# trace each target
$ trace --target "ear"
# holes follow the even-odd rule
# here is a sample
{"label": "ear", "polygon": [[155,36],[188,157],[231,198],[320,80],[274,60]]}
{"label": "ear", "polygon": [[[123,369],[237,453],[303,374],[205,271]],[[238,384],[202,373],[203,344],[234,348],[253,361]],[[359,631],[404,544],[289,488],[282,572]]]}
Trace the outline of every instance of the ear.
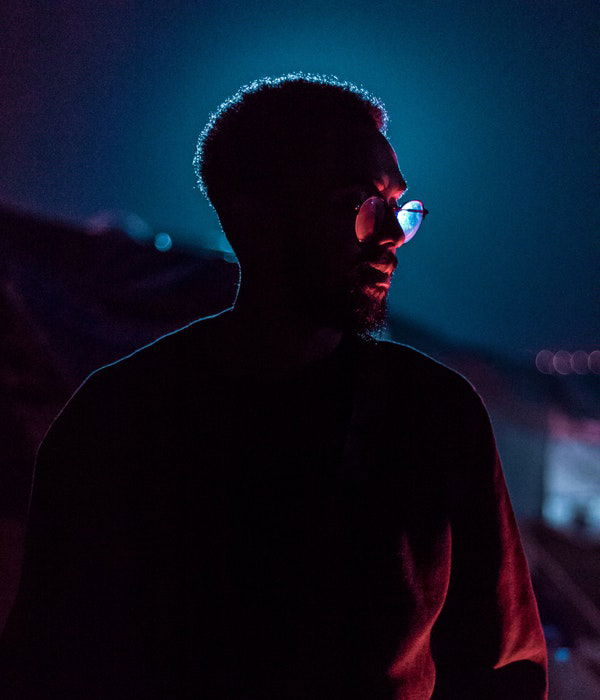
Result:
{"label": "ear", "polygon": [[252,195],[245,193],[232,193],[230,198],[216,209],[220,221],[225,233],[232,230],[253,231],[268,228],[274,230],[280,229],[285,220],[285,208],[280,200],[273,195],[268,194]]}

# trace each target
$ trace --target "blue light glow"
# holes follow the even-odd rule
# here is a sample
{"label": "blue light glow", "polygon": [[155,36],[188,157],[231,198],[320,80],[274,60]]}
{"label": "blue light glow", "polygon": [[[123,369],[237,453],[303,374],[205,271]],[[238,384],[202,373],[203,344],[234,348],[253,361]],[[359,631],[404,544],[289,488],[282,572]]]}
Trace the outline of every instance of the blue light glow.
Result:
{"label": "blue light glow", "polygon": [[155,235],[154,242],[155,247],[161,252],[165,252],[171,249],[173,244],[172,240],[169,234],[164,232],[160,232]]}
{"label": "blue light glow", "polygon": [[562,663],[569,661],[570,657],[570,650],[566,647],[559,647],[554,654],[555,661]]}

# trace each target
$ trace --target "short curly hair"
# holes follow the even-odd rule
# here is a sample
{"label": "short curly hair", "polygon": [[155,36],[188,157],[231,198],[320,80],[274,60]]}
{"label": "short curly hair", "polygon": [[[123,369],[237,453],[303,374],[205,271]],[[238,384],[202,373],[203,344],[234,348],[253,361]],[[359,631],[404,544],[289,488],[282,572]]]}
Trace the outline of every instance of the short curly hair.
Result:
{"label": "short curly hair", "polygon": [[225,202],[227,194],[233,192],[256,193],[270,184],[300,176],[309,176],[319,167],[316,161],[320,147],[354,128],[374,128],[385,134],[388,120],[384,104],[365,90],[333,76],[294,73],[275,78],[263,78],[241,88],[212,114],[198,140],[194,162],[198,185],[216,209]]}

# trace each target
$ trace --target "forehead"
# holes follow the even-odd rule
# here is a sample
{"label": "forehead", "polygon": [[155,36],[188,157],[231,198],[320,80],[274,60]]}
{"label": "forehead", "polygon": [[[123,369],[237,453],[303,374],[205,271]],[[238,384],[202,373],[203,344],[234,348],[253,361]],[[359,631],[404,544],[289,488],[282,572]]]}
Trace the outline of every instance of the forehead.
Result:
{"label": "forehead", "polygon": [[332,178],[332,189],[344,188],[364,184],[371,186],[376,185],[379,190],[394,191],[405,191],[406,183],[399,169],[396,156],[391,146],[385,137],[377,130],[370,131],[359,131],[353,134],[349,134],[336,144],[337,150],[336,156],[333,161],[336,165],[335,171]]}

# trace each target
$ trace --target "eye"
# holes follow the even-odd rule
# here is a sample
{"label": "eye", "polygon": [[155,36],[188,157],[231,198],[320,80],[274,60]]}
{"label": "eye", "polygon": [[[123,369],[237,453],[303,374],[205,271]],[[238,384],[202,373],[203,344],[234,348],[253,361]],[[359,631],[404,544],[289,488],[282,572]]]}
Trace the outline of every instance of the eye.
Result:
{"label": "eye", "polygon": [[340,207],[340,210],[357,213],[362,205],[371,195],[363,188],[353,188],[348,188],[348,190],[332,197],[331,202],[335,204],[336,207]]}
{"label": "eye", "polygon": [[360,190],[354,194],[353,200],[355,205],[355,209],[358,211],[363,203],[371,196],[368,192],[364,190]]}

